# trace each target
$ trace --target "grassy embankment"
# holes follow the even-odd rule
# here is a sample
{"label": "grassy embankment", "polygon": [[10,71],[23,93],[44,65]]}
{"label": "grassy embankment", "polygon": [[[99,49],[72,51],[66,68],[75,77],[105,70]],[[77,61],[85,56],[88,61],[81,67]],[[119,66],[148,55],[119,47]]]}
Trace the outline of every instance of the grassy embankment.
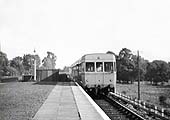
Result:
{"label": "grassy embankment", "polygon": [[54,88],[55,84],[50,84],[46,83],[42,84],[36,84],[33,82],[11,82],[7,83],[0,83],[0,119],[3,120],[31,120],[31,119],[35,114],[38,110],[42,104],[46,99],[53,88]]}
{"label": "grassy embankment", "polygon": [[[154,86],[145,84],[141,84],[140,87],[141,95],[140,93],[141,97],[141,100],[145,101],[149,103],[154,104],[160,107],[169,108],[170,108],[170,86]],[[138,98],[138,85],[136,84],[117,84],[117,92],[122,93],[123,93],[134,98]],[[168,104],[163,104],[159,102],[159,97],[161,96],[165,96],[167,98],[166,103]]]}

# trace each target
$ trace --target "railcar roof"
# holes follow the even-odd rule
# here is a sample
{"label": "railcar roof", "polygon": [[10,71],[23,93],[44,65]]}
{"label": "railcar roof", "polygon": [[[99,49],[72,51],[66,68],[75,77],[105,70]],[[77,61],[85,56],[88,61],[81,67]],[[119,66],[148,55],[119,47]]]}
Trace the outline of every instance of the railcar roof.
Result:
{"label": "railcar roof", "polygon": [[110,59],[115,60],[115,56],[113,54],[101,53],[91,53],[93,54],[88,54],[84,55],[81,59],[87,60],[88,59],[95,59],[93,60],[98,59],[104,60],[105,58],[105,60]]}
{"label": "railcar roof", "polygon": [[100,60],[98,59],[103,60],[111,60],[115,61],[115,56],[113,54],[101,53],[93,53],[89,54],[86,54],[81,57],[81,58],[71,65],[71,67],[76,66],[74,65],[80,64],[82,60]]}

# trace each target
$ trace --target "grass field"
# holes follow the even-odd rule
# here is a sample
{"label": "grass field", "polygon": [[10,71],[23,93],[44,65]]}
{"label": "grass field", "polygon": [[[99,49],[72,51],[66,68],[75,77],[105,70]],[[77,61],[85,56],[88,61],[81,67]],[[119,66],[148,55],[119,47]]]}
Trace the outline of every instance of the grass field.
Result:
{"label": "grass field", "polygon": [[[143,100],[149,103],[157,105],[157,106],[166,108],[170,108],[170,86],[154,86],[145,84],[141,84],[140,86],[141,96],[141,100]],[[122,93],[123,93],[134,98],[138,98],[138,85],[136,84],[117,84],[117,92]],[[163,96],[167,97],[166,104],[163,105],[163,104],[159,102],[159,96]]]}
{"label": "grass field", "polygon": [[0,119],[3,120],[31,120],[31,119],[35,114],[38,110],[42,104],[46,99],[51,91],[54,87],[56,85],[52,84],[45,83],[41,84],[36,84],[33,82],[11,82],[7,83],[0,83]]}

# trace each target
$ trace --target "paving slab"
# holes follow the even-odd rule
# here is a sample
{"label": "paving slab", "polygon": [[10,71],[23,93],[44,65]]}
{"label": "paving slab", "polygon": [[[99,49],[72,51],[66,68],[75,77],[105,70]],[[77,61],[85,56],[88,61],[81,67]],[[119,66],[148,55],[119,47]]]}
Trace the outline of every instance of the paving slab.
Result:
{"label": "paving slab", "polygon": [[78,120],[80,119],[78,115],[77,105],[76,105],[72,91],[71,86],[66,86],[56,85],[55,87],[50,94],[47,99],[38,111],[34,117],[33,120]]}
{"label": "paving slab", "polygon": [[40,108],[33,118],[33,120],[110,120],[105,114],[99,107],[95,107],[94,102],[93,103],[91,98],[84,92],[80,86],[76,86],[72,85],[73,86],[59,84],[57,85],[56,85],[46,100]]}

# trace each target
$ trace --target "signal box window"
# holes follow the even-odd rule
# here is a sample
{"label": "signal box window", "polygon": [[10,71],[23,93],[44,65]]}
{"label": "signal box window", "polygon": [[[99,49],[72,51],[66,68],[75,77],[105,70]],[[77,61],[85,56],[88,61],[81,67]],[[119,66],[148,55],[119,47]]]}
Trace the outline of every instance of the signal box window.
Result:
{"label": "signal box window", "polygon": [[94,72],[94,63],[92,62],[87,62],[86,65],[86,72]]}
{"label": "signal box window", "polygon": [[105,62],[104,64],[105,72],[113,72],[113,62]]}
{"label": "signal box window", "polygon": [[96,62],[96,71],[99,72],[103,72],[103,63],[101,62]]}

